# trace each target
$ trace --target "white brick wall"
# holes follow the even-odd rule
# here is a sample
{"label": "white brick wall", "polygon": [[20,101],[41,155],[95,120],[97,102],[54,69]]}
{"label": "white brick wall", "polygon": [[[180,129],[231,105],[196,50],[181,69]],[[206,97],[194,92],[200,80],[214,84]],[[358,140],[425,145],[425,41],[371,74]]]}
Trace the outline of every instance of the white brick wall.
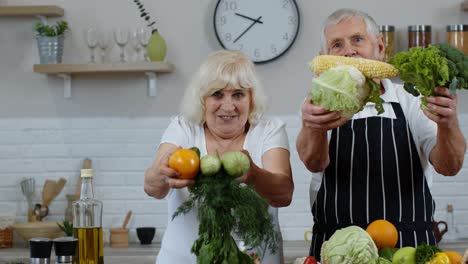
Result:
{"label": "white brick wall", "polygon": [[[45,180],[65,177],[68,181],[63,191],[51,205],[48,220],[63,220],[66,204],[65,194],[74,193],[83,158],[89,157],[95,170],[95,195],[104,202],[104,215],[103,224],[105,228],[120,226],[127,210],[133,210],[133,216],[129,224],[132,240],[137,241],[134,229],[139,226],[157,226],[156,241],[160,241],[167,221],[166,202],[147,197],[143,190],[143,171],[151,164],[157,145],[164,130],[169,122],[169,118],[109,118],[75,119],[0,119],[0,214],[16,214],[18,221],[26,221],[26,201],[20,190],[19,183],[24,177],[34,177],[36,181],[36,196],[35,203],[40,203],[42,186]],[[294,199],[289,207],[280,209],[280,222],[285,240],[302,240],[304,232],[312,223],[308,196],[309,174],[300,161],[295,150],[295,139],[300,127],[300,120],[294,116],[281,116],[287,123],[291,149],[291,155],[295,186]],[[444,209],[447,203],[453,203],[461,237],[468,237],[468,167],[464,167],[457,177],[435,177],[433,191],[437,203],[436,220],[445,220]],[[465,135],[468,135],[468,115],[462,115],[460,119]]]}

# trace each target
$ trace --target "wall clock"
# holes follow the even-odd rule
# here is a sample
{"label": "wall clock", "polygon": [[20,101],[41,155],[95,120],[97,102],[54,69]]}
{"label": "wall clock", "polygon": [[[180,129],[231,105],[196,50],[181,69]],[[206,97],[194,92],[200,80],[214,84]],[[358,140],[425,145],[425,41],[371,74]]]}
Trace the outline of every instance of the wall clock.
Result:
{"label": "wall clock", "polygon": [[300,22],[300,18],[298,6],[294,0],[218,0],[214,13],[214,28],[217,39],[223,48],[229,50],[238,50],[243,52],[249,56],[254,63],[261,63],[273,61],[283,55],[293,44],[298,34]]}

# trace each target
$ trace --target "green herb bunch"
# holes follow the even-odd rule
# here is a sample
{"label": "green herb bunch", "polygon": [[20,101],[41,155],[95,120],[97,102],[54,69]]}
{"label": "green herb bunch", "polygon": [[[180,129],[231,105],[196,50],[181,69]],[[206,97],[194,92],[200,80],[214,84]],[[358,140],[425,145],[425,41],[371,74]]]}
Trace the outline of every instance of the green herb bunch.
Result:
{"label": "green herb bunch", "polygon": [[52,37],[64,35],[65,33],[68,29],[68,23],[65,21],[59,21],[54,25],[48,25],[43,23],[39,21],[35,23],[34,28],[34,29],[37,33],[37,35],[42,36]]}
{"label": "green herb bunch", "polygon": [[145,8],[143,4],[140,0],[134,0],[134,2],[137,6],[140,13],[140,17],[141,17],[145,20],[147,24],[146,26],[150,28],[151,28],[152,33],[156,32],[158,30],[154,27],[156,23],[151,17],[149,13]]}
{"label": "green herb bunch", "polygon": [[65,220],[61,223],[63,224],[57,223],[57,224],[60,229],[68,236],[73,236],[73,223],[66,220]]}
{"label": "green herb bunch", "polygon": [[189,187],[190,193],[189,199],[180,206],[173,215],[172,219],[180,215],[185,214],[194,209],[198,209],[199,231],[199,236],[192,246],[191,250],[197,257],[197,264],[217,264],[226,263],[253,264],[255,259],[244,252],[239,250],[234,239],[231,234],[233,233],[247,245],[257,250],[256,254],[261,257],[267,248],[274,252],[277,248],[278,234],[274,229],[271,216],[268,212],[268,203],[254,191],[254,186],[246,186],[242,185],[222,168],[216,174],[209,176],[199,173],[196,179],[195,184]]}

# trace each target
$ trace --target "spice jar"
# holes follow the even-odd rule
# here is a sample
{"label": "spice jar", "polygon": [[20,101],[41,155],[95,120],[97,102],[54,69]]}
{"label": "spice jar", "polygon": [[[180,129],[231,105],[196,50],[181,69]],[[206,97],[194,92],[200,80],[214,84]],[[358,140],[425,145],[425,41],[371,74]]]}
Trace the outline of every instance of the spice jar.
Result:
{"label": "spice jar", "polygon": [[379,25],[379,30],[382,36],[384,45],[385,47],[384,61],[386,61],[386,62],[393,56],[394,52],[394,39],[395,27],[392,25]]}
{"label": "spice jar", "polygon": [[[458,49],[464,53],[466,55],[468,55],[468,25],[458,24],[454,24],[456,25],[448,25],[447,28],[447,43]],[[465,42],[466,39],[466,44]]]}
{"label": "spice jar", "polygon": [[408,49],[412,48],[413,47],[428,47],[431,42],[431,26],[429,25],[413,25],[408,27]]}

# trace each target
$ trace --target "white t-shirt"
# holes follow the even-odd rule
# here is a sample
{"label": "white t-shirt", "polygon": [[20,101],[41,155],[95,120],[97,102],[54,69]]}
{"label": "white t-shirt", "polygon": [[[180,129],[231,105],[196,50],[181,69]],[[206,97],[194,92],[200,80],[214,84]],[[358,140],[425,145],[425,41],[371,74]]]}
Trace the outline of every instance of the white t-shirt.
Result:
{"label": "white t-shirt", "polygon": [[[421,103],[420,98],[412,95],[405,91],[402,84],[396,84],[388,79],[383,79],[382,82],[385,92],[381,97],[384,101],[383,106],[385,112],[379,115],[375,108],[375,104],[370,102],[366,104],[363,110],[355,114],[351,119],[358,119],[376,116],[396,119],[391,102],[399,103],[411,130],[413,137],[425,174],[429,188],[432,186],[432,176],[436,173],[428,161],[429,155],[436,143],[437,128],[436,123],[426,117],[420,107]],[[321,184],[323,172],[312,173],[312,178],[311,185],[309,190],[310,194],[310,205],[312,206]],[[327,132],[329,141],[331,137],[331,129]]]}
{"label": "white t-shirt", "polygon": [[[192,244],[198,237],[198,222],[196,210],[192,210],[188,213],[184,215],[180,215],[172,221],[172,215],[183,202],[188,199],[189,195],[187,188],[180,189],[171,189],[166,197],[168,204],[168,224],[162,242],[161,249],[156,262],[160,264],[192,263],[196,263],[196,257],[191,251]],[[243,148],[249,152],[253,161],[257,166],[262,167],[262,157],[265,152],[274,148],[283,148],[289,150],[289,145],[284,122],[275,118],[263,118],[255,125],[250,127],[244,142]],[[202,157],[207,154],[204,129],[203,126],[191,123],[181,117],[174,117],[166,130],[162,138],[161,143],[168,143],[187,148],[195,146],[199,148]],[[267,252],[264,257],[262,263],[269,264],[283,264],[282,242],[281,239],[278,244],[279,248],[274,256]],[[278,215],[278,208],[269,207],[269,211],[273,218],[275,227],[279,232]]]}

